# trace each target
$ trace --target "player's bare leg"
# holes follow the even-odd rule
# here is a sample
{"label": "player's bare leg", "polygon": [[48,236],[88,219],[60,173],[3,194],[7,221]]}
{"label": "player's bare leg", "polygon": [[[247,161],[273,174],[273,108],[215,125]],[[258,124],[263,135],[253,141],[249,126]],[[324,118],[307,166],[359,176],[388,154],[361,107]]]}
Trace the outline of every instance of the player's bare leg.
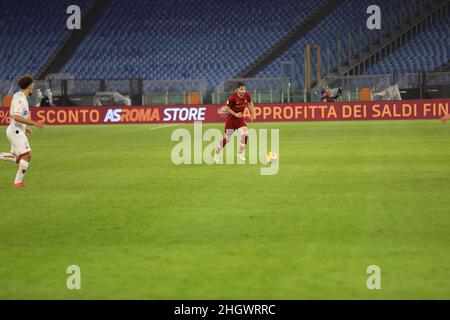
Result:
{"label": "player's bare leg", "polygon": [[220,162],[220,153],[229,141],[233,133],[233,130],[227,129],[225,133],[224,134],[223,139],[220,141],[218,146],[216,147],[214,159],[215,162],[218,163]]}
{"label": "player's bare leg", "polygon": [[441,120],[443,123],[447,123],[448,121],[449,119],[450,121],[450,114],[448,114],[444,115],[441,119]]}
{"label": "player's bare leg", "polygon": [[26,187],[25,183],[23,181],[24,176],[29,167],[29,163],[31,160],[31,151],[27,153],[21,155],[17,158],[18,168],[14,182],[14,187]]}
{"label": "player's bare leg", "polygon": [[240,145],[238,155],[239,159],[243,161],[246,161],[245,154],[245,149],[248,142],[248,128],[245,126],[238,129],[241,138],[240,141]]}
{"label": "player's bare leg", "polygon": [[11,162],[16,163],[17,159],[17,158],[15,154],[10,152],[11,153],[0,153],[0,160],[8,161]]}

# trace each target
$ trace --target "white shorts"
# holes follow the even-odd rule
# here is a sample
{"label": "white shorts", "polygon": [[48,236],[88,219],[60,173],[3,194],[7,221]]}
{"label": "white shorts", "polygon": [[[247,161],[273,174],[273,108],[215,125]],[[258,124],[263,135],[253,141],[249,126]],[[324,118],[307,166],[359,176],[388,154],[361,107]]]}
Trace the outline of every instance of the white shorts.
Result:
{"label": "white shorts", "polygon": [[17,156],[19,156],[27,153],[31,151],[31,147],[29,145],[28,139],[26,135],[22,132],[17,130],[9,130],[8,128],[7,133],[7,137],[10,142],[12,150],[12,154],[13,153]]}

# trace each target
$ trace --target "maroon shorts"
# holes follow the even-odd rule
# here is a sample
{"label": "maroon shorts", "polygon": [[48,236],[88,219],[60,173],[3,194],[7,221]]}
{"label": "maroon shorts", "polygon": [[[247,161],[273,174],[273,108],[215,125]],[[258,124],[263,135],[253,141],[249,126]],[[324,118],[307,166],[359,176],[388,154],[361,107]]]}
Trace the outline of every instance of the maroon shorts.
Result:
{"label": "maroon shorts", "polygon": [[230,130],[236,130],[242,127],[247,126],[246,122],[245,122],[244,118],[234,118],[232,119],[227,119],[225,123],[225,131]]}

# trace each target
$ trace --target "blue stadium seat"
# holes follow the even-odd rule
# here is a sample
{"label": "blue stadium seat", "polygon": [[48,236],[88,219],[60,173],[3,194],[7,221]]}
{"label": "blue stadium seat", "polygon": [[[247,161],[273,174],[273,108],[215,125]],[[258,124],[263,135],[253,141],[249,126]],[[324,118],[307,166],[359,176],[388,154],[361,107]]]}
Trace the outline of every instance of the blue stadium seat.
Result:
{"label": "blue stadium seat", "polygon": [[366,74],[375,74],[384,73],[389,74],[393,73],[397,80],[406,73],[425,72],[431,71],[439,67],[450,60],[450,42],[447,37],[450,33],[450,15],[447,15],[437,23],[416,36],[405,45],[366,71]]}
{"label": "blue stadium seat", "polygon": [[[296,86],[304,87],[304,53],[305,47],[309,44],[318,44],[321,48],[322,73],[325,72],[324,68],[328,62],[327,51],[330,51],[330,62],[329,67],[330,71],[340,63],[344,62],[343,57],[338,62],[336,43],[338,36],[341,40],[341,51],[346,53],[347,58],[349,51],[348,42],[349,35],[352,40],[352,55],[357,54],[360,45],[364,49],[370,44],[371,40],[376,39],[381,37],[383,30],[370,30],[365,27],[367,17],[366,8],[374,2],[367,0],[344,0],[341,5],[337,8],[324,19],[304,37],[300,39],[295,43],[279,57],[258,73],[258,77],[268,77],[279,76],[281,71],[281,62],[286,61],[295,61],[297,80]],[[379,0],[375,3],[380,6],[382,12],[391,12],[391,6],[393,12],[400,12],[400,6],[398,1],[384,0]],[[393,18],[389,15],[383,15],[383,24],[388,25],[398,23],[398,17]],[[410,0],[410,6],[412,9],[419,0]],[[405,55],[404,60],[409,55]]]}
{"label": "blue stadium seat", "polygon": [[[210,89],[241,72],[326,2],[323,0],[250,0],[246,1],[164,0],[145,1],[141,0],[112,0],[104,15],[98,18],[94,28],[59,72],[74,74],[78,79],[101,78],[142,78],[152,80],[195,79],[206,79]],[[0,29],[0,93],[4,94],[8,87],[1,80],[14,81],[20,74],[34,74],[47,62],[54,51],[69,33],[66,24],[66,7],[73,3],[68,0],[50,1],[17,0],[0,2],[2,25]],[[352,54],[357,53],[360,45],[365,48],[374,38],[381,36],[384,31],[370,31],[364,27],[367,18],[366,9],[372,0],[343,0],[341,5],[331,12],[309,32],[258,73],[257,77],[279,77],[282,61],[295,61],[297,80],[296,86],[303,86],[304,50],[307,44],[319,44],[322,49],[322,66],[326,65],[329,50],[330,68],[337,66],[336,37],[352,37]],[[383,73],[402,73],[433,70],[449,60],[450,44],[447,40],[450,29],[449,15],[445,20],[420,34],[403,47],[368,70],[366,74]],[[392,4],[395,12],[399,10],[398,1],[377,0],[383,12],[389,12]],[[83,10],[94,0],[76,0]],[[348,54],[349,48],[347,41],[342,41],[342,51]],[[384,16],[383,24],[397,23]],[[411,8],[418,0],[411,0]],[[18,22],[17,16],[24,18]]]}
{"label": "blue stadium seat", "polygon": [[278,0],[242,1],[238,0],[220,1],[182,0],[167,1],[161,0],[152,1],[132,0],[128,1],[112,0],[106,12],[99,20],[91,33],[83,42],[60,72],[73,74],[78,78],[121,78],[142,77],[146,79],[206,79],[211,88],[241,71],[260,56],[293,28],[307,18],[313,11],[323,4],[325,0]]}
{"label": "blue stadium seat", "polygon": [[[45,64],[58,46],[70,34],[66,24],[68,16],[66,12],[68,6],[74,3],[69,0],[47,1],[13,0],[15,1],[0,1],[0,8],[1,17],[0,40],[0,80],[5,80],[13,82],[21,75],[26,74],[35,75],[38,70]],[[92,0],[77,0],[76,2],[82,10],[86,8],[91,4]],[[4,86],[0,93],[5,94]]]}

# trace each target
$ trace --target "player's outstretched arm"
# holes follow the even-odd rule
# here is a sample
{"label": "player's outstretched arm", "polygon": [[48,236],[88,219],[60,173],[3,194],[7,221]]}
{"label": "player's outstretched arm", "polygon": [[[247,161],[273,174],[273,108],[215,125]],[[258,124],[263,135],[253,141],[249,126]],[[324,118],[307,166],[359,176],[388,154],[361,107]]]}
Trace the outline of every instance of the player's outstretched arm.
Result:
{"label": "player's outstretched arm", "polygon": [[22,116],[15,114],[13,118],[16,121],[27,125],[34,126],[38,128],[42,128],[45,126],[43,122],[38,121],[34,121],[30,119],[27,119]]}

